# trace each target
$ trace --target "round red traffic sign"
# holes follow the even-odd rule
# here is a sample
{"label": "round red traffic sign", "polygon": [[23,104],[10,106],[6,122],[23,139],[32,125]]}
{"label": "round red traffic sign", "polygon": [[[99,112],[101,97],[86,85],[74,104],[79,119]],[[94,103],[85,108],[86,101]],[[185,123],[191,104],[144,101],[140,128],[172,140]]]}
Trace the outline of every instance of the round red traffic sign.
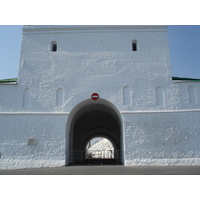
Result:
{"label": "round red traffic sign", "polygon": [[96,93],[93,93],[91,96],[92,100],[97,100],[99,97],[100,96]]}

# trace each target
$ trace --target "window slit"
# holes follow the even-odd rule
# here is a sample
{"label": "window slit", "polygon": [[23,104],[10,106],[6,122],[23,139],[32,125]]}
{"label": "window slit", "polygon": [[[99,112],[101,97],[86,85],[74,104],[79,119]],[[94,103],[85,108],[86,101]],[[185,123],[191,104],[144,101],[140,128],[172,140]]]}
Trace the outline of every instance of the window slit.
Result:
{"label": "window slit", "polygon": [[132,51],[137,51],[137,45],[134,41],[134,43],[132,43]]}
{"label": "window slit", "polygon": [[57,45],[55,44],[53,44],[52,49],[52,51],[55,51],[53,52],[57,51]]}

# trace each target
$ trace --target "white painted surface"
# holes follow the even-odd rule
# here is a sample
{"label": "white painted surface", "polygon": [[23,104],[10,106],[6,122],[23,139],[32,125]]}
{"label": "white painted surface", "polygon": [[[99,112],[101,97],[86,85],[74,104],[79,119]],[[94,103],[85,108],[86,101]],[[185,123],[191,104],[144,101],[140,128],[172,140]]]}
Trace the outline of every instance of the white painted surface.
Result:
{"label": "white painted surface", "polygon": [[[183,165],[200,164],[200,140],[199,136],[200,112],[200,82],[172,82],[166,28],[162,26],[81,26],[24,26],[18,81],[18,85],[0,85],[0,150],[1,154],[0,163],[0,169],[8,169],[38,167],[59,166],[65,165],[68,142],[69,127],[72,119],[81,106],[94,103],[90,98],[92,93],[96,92],[101,96],[97,103],[105,103],[113,108],[120,116],[123,129],[122,138],[125,165],[162,165],[179,164]],[[27,146],[28,138],[37,138],[37,146]],[[138,51],[132,51],[132,40],[137,40],[138,46]],[[52,42],[59,46],[56,52],[51,51]],[[157,86],[163,90],[156,93]],[[124,86],[128,87],[130,91],[124,91]],[[31,90],[24,94],[26,87]]]}

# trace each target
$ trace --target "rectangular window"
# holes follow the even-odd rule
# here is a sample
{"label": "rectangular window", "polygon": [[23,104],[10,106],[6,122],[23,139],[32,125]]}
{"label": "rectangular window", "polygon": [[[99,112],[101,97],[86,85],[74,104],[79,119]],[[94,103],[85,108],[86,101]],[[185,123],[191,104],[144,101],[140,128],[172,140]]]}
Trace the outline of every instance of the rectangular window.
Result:
{"label": "rectangular window", "polygon": [[133,42],[132,45],[132,51],[137,51],[137,46],[136,42]]}

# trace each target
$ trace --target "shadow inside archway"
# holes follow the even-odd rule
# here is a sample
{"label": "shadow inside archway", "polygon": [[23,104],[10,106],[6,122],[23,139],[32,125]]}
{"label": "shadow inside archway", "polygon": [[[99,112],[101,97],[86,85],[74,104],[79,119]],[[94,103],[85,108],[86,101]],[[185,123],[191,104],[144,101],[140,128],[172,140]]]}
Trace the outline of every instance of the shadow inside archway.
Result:
{"label": "shadow inside archway", "polygon": [[[77,112],[72,121],[70,133],[70,140],[68,156],[70,165],[87,164],[95,164],[99,165],[108,164],[122,164],[121,151],[121,124],[119,119],[116,113],[112,109],[107,106],[100,104],[93,104],[84,107]],[[94,144],[90,149],[90,154],[88,154],[88,143],[95,138],[104,138],[104,144],[106,139],[112,144],[113,148],[103,147],[102,143],[100,149],[96,148]],[[103,142],[99,141],[99,144]]]}

